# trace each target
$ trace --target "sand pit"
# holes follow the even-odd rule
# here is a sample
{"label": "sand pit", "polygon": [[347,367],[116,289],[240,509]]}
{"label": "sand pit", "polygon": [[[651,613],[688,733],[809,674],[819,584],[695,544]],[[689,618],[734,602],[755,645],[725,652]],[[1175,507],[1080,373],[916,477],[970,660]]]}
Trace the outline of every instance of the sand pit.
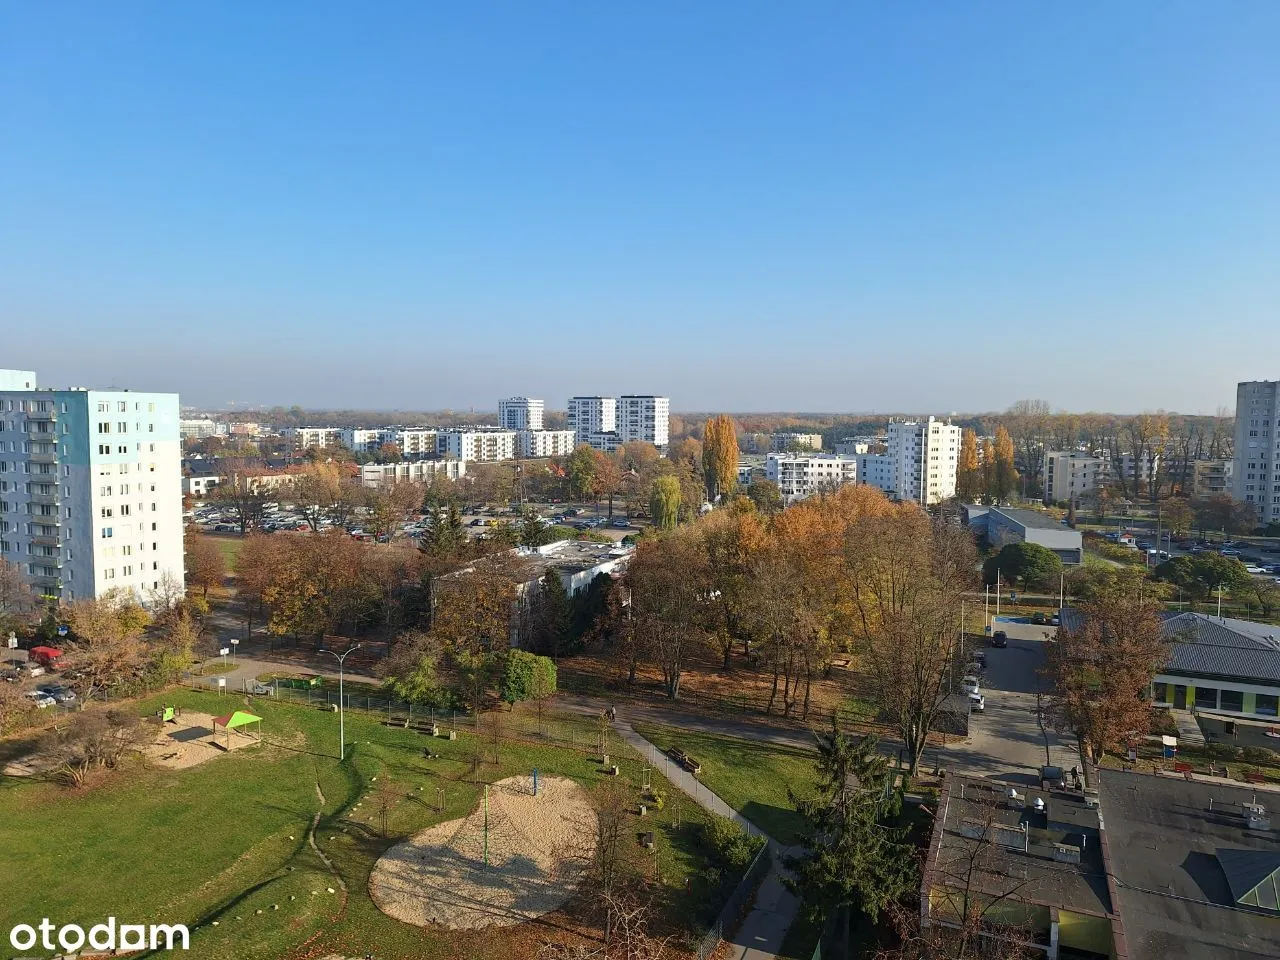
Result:
{"label": "sand pit", "polygon": [[531,777],[511,777],[491,785],[489,797],[489,868],[484,865],[484,802],[465,818],[438,824],[391,848],[378,861],[370,877],[370,893],[376,904],[391,917],[419,926],[437,923],[454,930],[511,925],[546,914],[564,905],[573,896],[594,843],[595,815],[583,788],[569,778],[541,777],[538,797],[532,795]]}
{"label": "sand pit", "polygon": [[233,750],[255,745],[261,742],[257,737],[236,731],[228,732],[220,728],[214,736],[212,714],[184,710],[171,721],[164,722],[152,743],[143,747],[141,751],[148,762],[165,768],[180,769],[192,767]]}

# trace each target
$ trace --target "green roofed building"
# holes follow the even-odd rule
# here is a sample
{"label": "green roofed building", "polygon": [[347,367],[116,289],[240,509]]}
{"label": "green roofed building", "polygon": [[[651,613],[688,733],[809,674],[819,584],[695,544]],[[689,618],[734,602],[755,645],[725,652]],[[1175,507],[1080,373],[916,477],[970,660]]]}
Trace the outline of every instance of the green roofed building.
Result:
{"label": "green roofed building", "polygon": [[1226,848],[1216,850],[1216,856],[1224,873],[1233,899],[1237,905],[1273,911],[1280,911],[1280,853],[1270,851]]}

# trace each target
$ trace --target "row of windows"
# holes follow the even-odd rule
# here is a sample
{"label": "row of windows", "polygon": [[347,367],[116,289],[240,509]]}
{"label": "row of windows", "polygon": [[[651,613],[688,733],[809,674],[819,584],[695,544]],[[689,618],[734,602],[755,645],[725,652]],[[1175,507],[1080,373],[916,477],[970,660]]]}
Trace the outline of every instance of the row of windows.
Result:
{"label": "row of windows", "polygon": [[[1244,713],[1244,695],[1243,691],[1197,686],[1194,689],[1194,704],[1197,708],[1217,710],[1239,713]],[[1254,696],[1254,715],[1273,717],[1280,715],[1280,696],[1259,693]],[[1179,697],[1185,701],[1186,687],[1178,689],[1179,685],[1158,682],[1153,685],[1153,695],[1155,703],[1175,703]]]}
{"label": "row of windows", "polygon": [[[97,413],[107,413],[111,411],[111,401],[99,401],[97,404]],[[116,411],[122,413],[127,412],[128,408],[128,401],[116,401]],[[146,408],[148,412],[155,412],[155,402],[146,402]],[[142,402],[135,401],[134,406],[135,411],[142,411]],[[64,402],[63,407],[63,412],[66,412],[66,405]]]}

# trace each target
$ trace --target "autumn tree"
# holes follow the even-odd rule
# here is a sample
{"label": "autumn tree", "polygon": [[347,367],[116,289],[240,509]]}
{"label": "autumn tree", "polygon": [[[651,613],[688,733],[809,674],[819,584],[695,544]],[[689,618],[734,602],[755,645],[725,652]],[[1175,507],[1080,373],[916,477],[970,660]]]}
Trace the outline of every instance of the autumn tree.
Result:
{"label": "autumn tree", "polygon": [[76,600],[67,609],[67,619],[70,629],[70,641],[67,645],[66,667],[70,674],[78,678],[71,682],[86,700],[104,691],[124,686],[140,674],[146,661],[146,650],[142,640],[143,634],[150,621],[148,616],[128,592],[111,592],[100,598]]}
{"label": "autumn tree", "polygon": [[867,517],[851,525],[846,542],[846,557],[853,584],[853,627],[858,651],[862,653],[872,693],[883,715],[888,716],[905,744],[912,776],[917,770],[929,734],[949,692],[948,681],[958,656],[959,616],[961,596],[973,585],[976,557],[972,538],[966,531],[941,521],[933,522],[914,504],[901,504],[882,515]]}
{"label": "autumn tree", "polygon": [[1014,464],[1015,452],[1013,442],[1008,432],[1003,426],[998,426],[995,433],[993,452],[995,459],[993,471],[994,488],[992,492],[997,501],[1007,500],[1015,491],[1018,480],[1018,474]]}
{"label": "autumn tree", "polygon": [[660,667],[667,696],[673,700],[678,699],[686,660],[704,642],[709,584],[706,553],[698,532],[692,528],[683,528],[651,540],[641,540],[628,567],[625,581],[630,594],[629,615],[644,647]]}
{"label": "autumn tree", "polygon": [[137,748],[151,739],[152,733],[137,715],[126,711],[92,709],[75,714],[68,723],[55,727],[38,742],[36,750],[37,761],[57,779],[69,786],[83,787],[93,770],[115,767],[127,751]]}
{"label": "autumn tree", "polygon": [[232,514],[242,536],[261,525],[266,503],[270,500],[264,479],[265,469],[249,460],[222,458],[218,464],[218,483],[210,491],[209,500]]}
{"label": "autumn tree", "polygon": [[621,491],[623,484],[625,473],[620,460],[616,457],[599,451],[593,451],[595,461],[593,470],[594,474],[592,489],[597,495],[607,497],[608,515],[611,519],[614,511],[614,501]]}
{"label": "autumn tree", "polygon": [[746,494],[763,516],[770,517],[781,511],[784,507],[784,503],[780,488],[776,482],[765,478],[755,478],[747,485]]}
{"label": "autumn tree", "polygon": [[327,633],[352,633],[358,624],[369,617],[378,599],[378,592],[369,575],[369,545],[353,539],[338,529],[325,532],[282,540],[284,549],[277,555],[273,580],[262,590],[262,600],[270,612],[268,627],[276,636],[311,637],[319,644]]}
{"label": "autumn tree", "polygon": [[702,462],[708,500],[714,502],[720,498],[729,496],[736,486],[738,469],[738,444],[733,419],[726,415],[711,417],[705,424],[703,437]]}
{"label": "autumn tree", "polygon": [[263,594],[275,580],[278,565],[283,562],[283,556],[288,548],[287,541],[279,535],[269,535],[253,532],[245,540],[237,558],[235,574],[236,598],[245,621],[245,640],[252,638],[255,622],[265,622],[266,616]]}
{"label": "autumn tree", "polygon": [[580,444],[566,459],[564,464],[571,487],[576,496],[584,499],[595,497],[598,464],[595,450],[587,444]]}
{"label": "autumn tree", "polygon": [[207,599],[209,589],[222,586],[227,570],[226,557],[216,541],[194,528],[189,526],[184,535],[184,561],[187,583],[190,588],[199,590],[202,597]]}
{"label": "autumn tree", "polygon": [[1195,500],[1192,504],[1196,526],[1203,532],[1217,531],[1228,534],[1240,534],[1249,532],[1257,526],[1257,514],[1253,505],[1239,501],[1226,494],[1218,494]]}
{"label": "autumn tree", "polygon": [[702,523],[702,543],[706,552],[711,586],[707,602],[708,614],[706,622],[709,635],[722,656],[723,668],[728,671],[732,651],[736,642],[743,638],[748,628],[745,616],[749,592],[754,588],[753,568],[755,557],[766,544],[766,531],[754,506],[747,498],[738,498],[732,505],[707,516]]}
{"label": "autumn tree", "polygon": [[397,638],[388,657],[380,663],[379,670],[386,688],[395,696],[412,705],[428,707],[440,707],[446,704],[448,696],[439,675],[442,652],[440,642],[430,634],[419,631],[410,631]]}
{"label": "autumn tree", "polygon": [[984,492],[981,465],[979,459],[977,435],[974,430],[966,428],[962,430],[961,443],[957,468],[957,495],[960,500],[967,503],[979,502]]}
{"label": "autumn tree", "polygon": [[19,564],[0,558],[0,641],[25,620],[35,614],[39,607],[39,599],[32,589],[28,577]]}
{"label": "autumn tree", "polygon": [[650,517],[653,525],[657,530],[669,531],[674,529],[678,523],[682,498],[681,484],[678,478],[669,473],[656,478],[652,484],[650,494]]}
{"label": "autumn tree", "polygon": [[996,472],[996,458],[994,446],[990,438],[984,437],[981,441],[981,451],[979,459],[982,483],[983,502],[989,504],[995,503],[998,499],[995,492],[997,487]]}
{"label": "autumn tree", "polygon": [[414,512],[422,501],[422,489],[418,483],[393,483],[363,490],[363,498],[367,519],[365,529],[377,536],[386,537],[393,535],[399,525]]}
{"label": "autumn tree", "polygon": [[1195,513],[1190,500],[1185,497],[1174,497],[1164,502],[1161,509],[1160,518],[1170,531],[1176,534],[1190,532],[1195,521]]}
{"label": "autumn tree", "polygon": [[1108,593],[1079,605],[1080,623],[1059,631],[1056,643],[1048,645],[1046,671],[1054,686],[1050,714],[1057,728],[1076,732],[1090,762],[1097,765],[1108,751],[1118,751],[1149,733],[1152,707],[1145,694],[1154,674],[1168,661],[1169,649],[1160,618],[1164,606],[1147,592]]}
{"label": "autumn tree", "polygon": [[504,652],[510,645],[519,586],[528,580],[528,563],[513,553],[503,553],[477,559],[467,566],[437,578],[432,600],[431,631],[452,651],[465,651],[475,654],[492,654]]}

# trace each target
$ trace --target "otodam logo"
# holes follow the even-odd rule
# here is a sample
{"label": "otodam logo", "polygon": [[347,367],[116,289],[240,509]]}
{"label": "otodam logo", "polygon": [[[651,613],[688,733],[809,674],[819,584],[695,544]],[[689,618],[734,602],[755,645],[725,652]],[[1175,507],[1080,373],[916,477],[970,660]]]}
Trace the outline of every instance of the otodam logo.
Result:
{"label": "otodam logo", "polygon": [[38,925],[18,924],[9,931],[9,943],[15,950],[26,951],[39,947],[51,951],[57,949],[68,952],[78,951],[85,947],[98,951],[161,950],[189,950],[189,929],[183,924],[118,924],[116,917],[108,917],[105,922],[93,925],[87,932],[78,924],[58,925],[48,918],[43,918]]}

